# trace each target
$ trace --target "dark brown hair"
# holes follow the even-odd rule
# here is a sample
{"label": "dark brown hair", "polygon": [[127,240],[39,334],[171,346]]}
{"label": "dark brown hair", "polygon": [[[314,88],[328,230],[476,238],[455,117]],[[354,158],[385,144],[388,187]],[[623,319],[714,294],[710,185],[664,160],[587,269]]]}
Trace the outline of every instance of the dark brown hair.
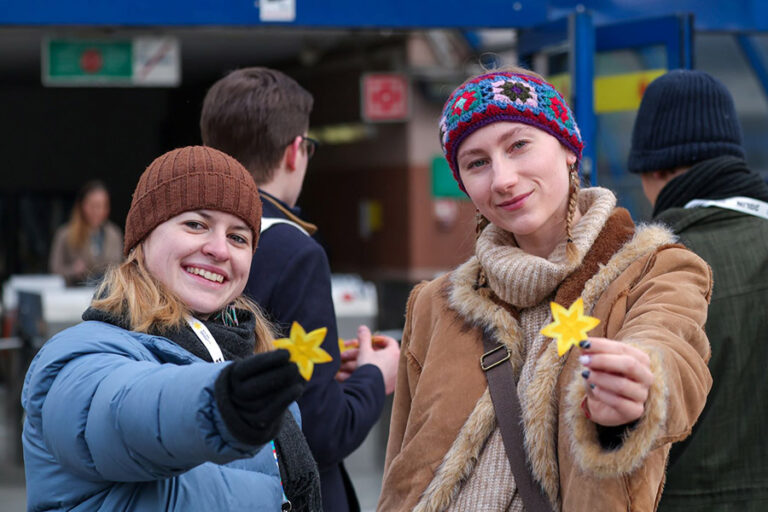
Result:
{"label": "dark brown hair", "polygon": [[257,184],[261,185],[270,181],[287,145],[296,137],[305,133],[309,126],[309,117],[313,104],[313,97],[293,79],[278,71],[261,67],[251,67],[233,71],[215,83],[208,92],[204,100],[200,122],[203,144],[220,150],[236,158],[250,172]]}

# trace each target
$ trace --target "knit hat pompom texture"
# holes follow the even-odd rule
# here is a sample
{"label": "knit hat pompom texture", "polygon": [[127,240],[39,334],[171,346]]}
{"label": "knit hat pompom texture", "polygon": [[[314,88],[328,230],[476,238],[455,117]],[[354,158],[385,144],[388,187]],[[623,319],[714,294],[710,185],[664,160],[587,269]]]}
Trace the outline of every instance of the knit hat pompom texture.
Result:
{"label": "knit hat pompom texture", "polygon": [[647,87],[641,102],[634,125],[631,148],[628,160],[628,171],[635,173],[641,173],[659,170],[667,170],[689,165],[718,156],[731,155],[745,159],[740,128],[731,94],[721,82],[705,72],[692,70],[673,70],[657,78]]}
{"label": "knit hat pompom texture", "polygon": [[220,211],[234,215],[246,223],[253,231],[253,248],[255,252],[260,231],[262,207],[257,186],[248,172],[238,161],[222,152],[206,146],[191,146],[173,150],[158,157],[149,165],[139,179],[126,220],[124,251],[126,255],[156,227],[171,218],[186,211],[204,209]]}
{"label": "knit hat pompom texture", "polygon": [[536,127],[552,135],[581,160],[583,147],[581,135],[567,102],[551,84],[534,76],[518,73],[500,71],[480,75],[466,82],[454,91],[445,104],[440,122],[440,139],[444,154],[461,189],[466,192],[460,177],[457,160],[458,149],[464,139],[478,129],[496,121],[520,122]]}

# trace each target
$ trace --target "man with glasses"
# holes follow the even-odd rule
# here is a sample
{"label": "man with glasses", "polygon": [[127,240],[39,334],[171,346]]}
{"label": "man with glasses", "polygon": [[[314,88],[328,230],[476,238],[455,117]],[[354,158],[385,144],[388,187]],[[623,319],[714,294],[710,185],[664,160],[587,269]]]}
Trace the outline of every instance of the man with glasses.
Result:
{"label": "man with glasses", "polygon": [[[336,318],[332,301],[329,263],[324,250],[312,237],[318,228],[302,219],[296,204],[301,191],[308,163],[318,143],[307,136],[313,100],[312,95],[284,73],[265,68],[253,67],[234,71],[214,84],[205,97],[200,124],[204,144],[226,152],[241,162],[249,171],[258,185],[263,205],[262,230],[258,248],[253,257],[249,280],[245,291],[263,308],[283,337],[288,337],[291,326],[295,321],[307,332],[327,328],[321,347],[332,356],[333,362],[316,365],[303,396],[298,400],[302,418],[302,429],[319,467],[324,511],[359,511],[357,498],[342,463],[344,458],[359,447],[380,416],[386,394],[393,392],[400,350],[395,340],[387,338],[373,351],[369,329],[362,326],[358,333],[360,347],[355,370],[340,383],[335,379],[340,363]],[[277,454],[289,462],[290,454]]]}

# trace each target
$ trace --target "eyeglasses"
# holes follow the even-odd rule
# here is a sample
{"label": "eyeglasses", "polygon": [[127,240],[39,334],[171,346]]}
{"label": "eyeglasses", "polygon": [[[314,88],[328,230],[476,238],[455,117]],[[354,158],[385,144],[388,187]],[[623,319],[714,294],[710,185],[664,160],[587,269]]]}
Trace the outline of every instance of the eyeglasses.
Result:
{"label": "eyeglasses", "polygon": [[309,137],[301,135],[301,139],[302,143],[305,143],[305,149],[307,154],[307,158],[310,159],[314,154],[319,144],[319,141]]}

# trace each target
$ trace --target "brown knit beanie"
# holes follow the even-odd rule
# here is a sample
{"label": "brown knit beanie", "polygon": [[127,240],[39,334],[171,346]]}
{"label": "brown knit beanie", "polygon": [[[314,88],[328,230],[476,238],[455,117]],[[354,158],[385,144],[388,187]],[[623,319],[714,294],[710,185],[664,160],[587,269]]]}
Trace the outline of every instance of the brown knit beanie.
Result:
{"label": "brown knit beanie", "polygon": [[125,256],[158,225],[179,214],[190,210],[207,209],[229,213],[243,220],[253,230],[253,248],[255,252],[260,231],[262,208],[257,186],[248,172],[238,161],[222,152],[206,146],[191,146],[173,150],[158,157],[149,165],[139,179],[126,220],[124,250]]}

